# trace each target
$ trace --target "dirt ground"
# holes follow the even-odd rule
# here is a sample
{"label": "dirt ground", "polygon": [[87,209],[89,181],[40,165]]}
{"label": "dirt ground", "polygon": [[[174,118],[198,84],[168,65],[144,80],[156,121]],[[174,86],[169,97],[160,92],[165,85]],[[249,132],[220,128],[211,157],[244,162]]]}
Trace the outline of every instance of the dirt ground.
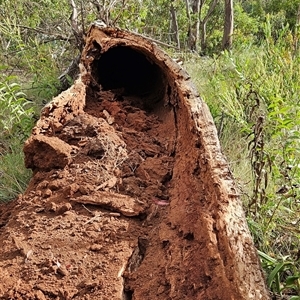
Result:
{"label": "dirt ground", "polygon": [[[0,291],[1,299],[131,299],[132,291],[125,284],[126,275],[135,271],[141,263],[146,253],[155,259],[156,254],[155,249],[147,251],[148,245],[159,243],[155,231],[168,208],[170,199],[168,191],[173,167],[172,147],[174,140],[170,126],[162,122],[156,114],[147,112],[138,98],[120,96],[110,91],[95,94],[90,93],[84,113],[69,122],[55,137],[36,140],[27,151],[40,154],[34,156],[34,164],[40,169],[34,175],[26,192],[9,205],[0,207],[0,233],[2,244],[0,263],[0,272],[1,276]],[[168,283],[162,281],[157,293],[161,295],[168,289]],[[60,140],[66,142],[68,147],[60,144]],[[67,160],[70,151],[72,163]]]}

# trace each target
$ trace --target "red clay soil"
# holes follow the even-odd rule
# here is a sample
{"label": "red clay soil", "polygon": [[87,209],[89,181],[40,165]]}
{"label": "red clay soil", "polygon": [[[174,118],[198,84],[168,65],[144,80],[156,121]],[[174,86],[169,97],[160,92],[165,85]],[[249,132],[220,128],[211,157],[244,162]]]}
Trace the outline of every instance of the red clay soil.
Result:
{"label": "red clay soil", "polygon": [[[174,144],[173,128],[161,122],[157,116],[131,105],[131,99],[124,98],[120,101],[112,101],[115,96],[110,92],[102,92],[95,98],[89,98],[84,113],[70,121],[57,136],[40,138],[30,144],[30,151],[40,154],[34,156],[34,164],[45,171],[39,171],[33,178],[26,193],[1,211],[1,226],[6,225],[1,231],[2,242],[0,269],[1,277],[0,294],[9,299],[122,299],[123,289],[123,271],[132,272],[139,266],[149,243],[157,244],[156,227],[164,216],[170,201],[168,192],[174,160],[170,155],[170,145]],[[155,248],[147,255],[157,256]],[[158,293],[164,294],[163,284]],[[166,139],[164,132],[170,132],[170,136]],[[73,162],[67,165],[69,158]]]}
{"label": "red clay soil", "polygon": [[[26,166],[33,169],[34,174],[25,193],[9,204],[0,206],[0,299],[103,299],[143,300],[190,299],[267,299],[266,293],[256,254],[247,229],[243,227],[244,216],[232,187],[225,201],[222,192],[215,191],[221,186],[214,178],[208,176],[211,166],[203,141],[194,131],[189,115],[182,106],[170,105],[159,98],[156,106],[145,100],[140,92],[132,93],[109,86],[103,89],[86,77],[45,107],[41,117],[29,140],[25,143]],[[221,154],[215,152],[223,172],[220,176],[231,185],[231,175]],[[222,214],[226,215],[225,205],[233,208],[234,213],[224,221]],[[207,136],[210,140],[214,143],[215,136]],[[230,236],[231,242],[227,242],[226,236]],[[242,228],[239,233],[235,226]],[[247,236],[239,241],[242,235]]]}

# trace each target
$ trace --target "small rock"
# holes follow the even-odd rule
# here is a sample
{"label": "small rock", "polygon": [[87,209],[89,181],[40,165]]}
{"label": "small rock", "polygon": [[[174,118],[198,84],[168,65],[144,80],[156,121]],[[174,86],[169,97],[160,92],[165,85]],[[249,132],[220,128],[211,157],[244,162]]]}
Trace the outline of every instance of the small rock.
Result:
{"label": "small rock", "polygon": [[45,208],[43,207],[37,207],[35,210],[36,213],[40,213],[45,211]]}
{"label": "small rock", "polygon": [[40,197],[42,195],[42,191],[41,190],[37,190],[36,192],[36,196]]}
{"label": "small rock", "polygon": [[164,286],[160,286],[157,291],[158,296],[159,295],[163,293],[165,289],[165,287]]}
{"label": "small rock", "polygon": [[69,271],[67,269],[64,265],[60,265],[57,269],[57,273],[62,274],[60,275],[65,276],[69,275]]}
{"label": "small rock", "polygon": [[101,250],[102,250],[103,246],[102,248],[102,245],[96,244],[94,244],[90,246],[90,250],[93,251],[97,252]]}
{"label": "small rock", "polygon": [[67,211],[73,210],[72,209],[72,205],[70,203],[66,203],[59,208],[59,213],[63,214],[64,213]]}
{"label": "small rock", "polygon": [[56,203],[52,202],[47,205],[48,206],[48,210],[52,212],[56,212],[57,211],[57,207]]}
{"label": "small rock", "polygon": [[51,188],[50,190],[49,188],[45,190],[43,194],[43,198],[49,198],[52,194]]}
{"label": "small rock", "polygon": [[38,300],[46,300],[46,298],[42,291],[41,290],[37,290],[39,291],[36,291],[35,295]]}

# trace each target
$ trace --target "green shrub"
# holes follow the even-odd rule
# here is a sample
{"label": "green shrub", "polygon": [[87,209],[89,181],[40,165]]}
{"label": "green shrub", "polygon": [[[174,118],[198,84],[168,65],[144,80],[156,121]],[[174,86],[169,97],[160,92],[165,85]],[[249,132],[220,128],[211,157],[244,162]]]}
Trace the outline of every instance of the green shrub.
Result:
{"label": "green shrub", "polygon": [[[197,62],[193,61],[187,66],[198,87],[200,93],[209,106],[211,110],[219,132],[220,140],[241,191],[249,226],[256,245],[265,255],[275,257],[272,267],[263,264],[270,282],[269,287],[276,293],[286,292],[292,277],[300,275],[295,270],[296,263],[292,263],[300,246],[299,220],[300,178],[300,115],[299,100],[300,56],[299,51],[295,47],[297,37],[291,32],[287,26],[278,31],[276,41],[272,34],[271,22],[267,20],[263,25],[265,40],[258,45],[247,43],[236,45],[232,52],[225,52],[212,58],[199,58]],[[292,288],[294,293],[300,294],[297,285]],[[289,276],[275,276],[275,272],[281,272]],[[290,257],[288,261],[281,258]]]}
{"label": "green shrub", "polygon": [[30,175],[30,171],[26,170],[24,166],[22,147],[25,140],[30,134],[33,124],[33,114],[34,110],[31,102],[26,100],[25,94],[20,91],[20,86],[15,82],[17,78],[3,75],[2,74],[0,82],[0,156],[0,201],[6,201],[15,197],[17,194],[22,192],[26,186]]}
{"label": "green shrub", "polygon": [[29,134],[33,124],[33,106],[31,102],[27,100],[25,94],[20,90],[20,86],[15,82],[17,78],[10,76],[0,76],[0,134],[2,138],[7,139],[13,137],[19,137],[21,140],[27,137]]}

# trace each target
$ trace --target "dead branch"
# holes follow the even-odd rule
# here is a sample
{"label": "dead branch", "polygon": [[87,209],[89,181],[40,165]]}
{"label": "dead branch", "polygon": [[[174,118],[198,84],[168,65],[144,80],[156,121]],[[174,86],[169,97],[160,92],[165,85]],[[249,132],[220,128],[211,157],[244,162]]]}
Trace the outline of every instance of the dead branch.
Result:
{"label": "dead branch", "polygon": [[50,36],[56,40],[60,40],[67,41],[71,40],[70,37],[62,36],[64,35],[53,33],[49,33],[51,32],[38,28],[34,28],[22,25],[18,25],[19,28],[30,30],[38,33],[43,34],[49,37]]}
{"label": "dead branch", "polygon": [[72,13],[70,17],[71,25],[73,33],[77,42],[77,47],[78,47],[81,52],[83,48],[83,32],[79,29],[78,22],[78,13],[76,5],[74,1],[75,0],[70,0],[70,2],[72,9]]}

